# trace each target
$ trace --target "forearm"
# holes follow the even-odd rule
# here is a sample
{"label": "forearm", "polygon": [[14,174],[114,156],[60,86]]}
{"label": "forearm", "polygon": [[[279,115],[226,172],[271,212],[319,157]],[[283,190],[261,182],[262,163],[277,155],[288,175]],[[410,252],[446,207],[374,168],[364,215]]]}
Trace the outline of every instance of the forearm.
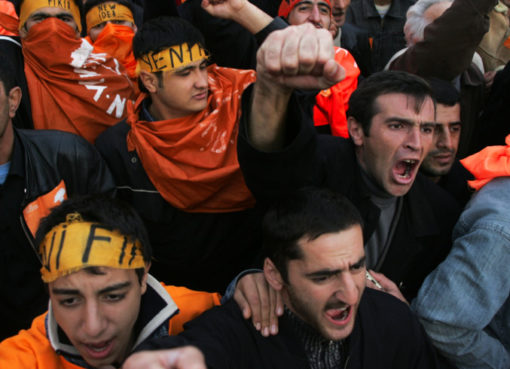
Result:
{"label": "forearm", "polygon": [[252,145],[259,150],[267,152],[276,151],[284,146],[286,110],[291,94],[291,90],[281,90],[276,87],[269,84],[265,85],[261,82],[257,82],[254,87],[252,98],[251,108],[249,117],[248,132],[249,139]]}
{"label": "forearm", "polygon": [[482,331],[471,330],[447,325],[436,321],[432,322],[421,319],[421,322],[435,347],[459,369],[470,369],[481,368],[502,369],[510,367],[510,355],[501,342]]}
{"label": "forearm", "polygon": [[270,24],[273,18],[253,4],[247,1],[246,2],[243,7],[237,12],[233,14],[232,20],[236,22],[242,26],[250,32],[250,33],[255,34],[263,30],[266,26]]}
{"label": "forearm", "polygon": [[402,55],[393,62],[390,69],[403,70],[425,77],[436,77],[451,80],[467,69],[471,63],[474,52],[487,30],[489,25],[486,14],[495,4],[496,0],[456,0],[444,14],[425,28],[424,39],[411,47]]}

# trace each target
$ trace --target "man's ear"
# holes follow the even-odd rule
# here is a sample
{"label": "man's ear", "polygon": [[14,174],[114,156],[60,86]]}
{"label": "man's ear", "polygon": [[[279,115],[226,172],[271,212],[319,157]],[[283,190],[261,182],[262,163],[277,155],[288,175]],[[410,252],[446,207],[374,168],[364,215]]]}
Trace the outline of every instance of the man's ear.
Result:
{"label": "man's ear", "polygon": [[144,273],[140,282],[141,284],[141,293],[143,294],[146,292],[147,288],[148,271],[149,271],[151,264],[149,261],[145,266],[144,269]]}
{"label": "man's ear", "polygon": [[347,119],[347,120],[349,135],[356,146],[362,146],[364,141],[364,137],[365,137],[363,129],[361,125],[354,117],[350,116]]}
{"label": "man's ear", "polygon": [[272,261],[268,258],[267,257],[264,261],[264,265],[263,269],[264,275],[267,281],[271,286],[274,290],[279,291],[281,290],[284,284],[283,279],[280,273]]}
{"label": "man's ear", "polygon": [[22,92],[20,87],[17,86],[12,88],[9,92],[8,98],[9,110],[9,117],[12,119],[15,115],[18,108],[20,104],[22,96]]}
{"label": "man's ear", "polygon": [[159,81],[156,75],[153,73],[147,71],[141,70],[143,71],[140,71],[139,77],[142,83],[147,90],[152,94],[156,93],[159,86]]}

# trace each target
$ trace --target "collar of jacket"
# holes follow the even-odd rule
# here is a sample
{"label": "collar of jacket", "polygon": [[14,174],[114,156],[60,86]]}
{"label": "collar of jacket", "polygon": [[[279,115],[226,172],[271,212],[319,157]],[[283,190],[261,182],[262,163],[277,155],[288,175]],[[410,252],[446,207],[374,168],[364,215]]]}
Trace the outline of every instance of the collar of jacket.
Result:
{"label": "collar of jacket", "polygon": [[[179,312],[178,307],[166,290],[156,279],[149,274],[147,281],[147,290],[142,297],[139,316],[135,328],[138,332],[137,338],[132,349],[134,351],[136,347],[147,340],[163,336],[168,336],[168,320]],[[53,348],[58,354],[62,355],[69,361],[84,368],[91,368],[83,359],[78,352],[70,342],[68,338],[56,322],[54,316],[51,303],[50,301],[46,321],[46,330],[48,338]]]}

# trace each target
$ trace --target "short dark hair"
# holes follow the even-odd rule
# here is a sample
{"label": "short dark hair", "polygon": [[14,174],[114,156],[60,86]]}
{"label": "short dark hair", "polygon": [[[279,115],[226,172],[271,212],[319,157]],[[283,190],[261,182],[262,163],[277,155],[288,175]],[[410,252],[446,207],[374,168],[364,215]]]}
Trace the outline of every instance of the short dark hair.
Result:
{"label": "short dark hair", "polygon": [[187,43],[190,47],[199,42],[204,47],[205,45],[203,36],[197,28],[182,18],[165,16],[152,19],[144,23],[133,38],[133,50],[135,58],[140,58],[141,56],[150,52],[157,52],[169,47],[180,44]]}
{"label": "short dark hair", "polygon": [[394,93],[404,94],[412,97],[416,100],[417,108],[429,97],[435,102],[432,91],[425,80],[415,75],[400,71],[383,71],[374,74],[362,81],[358,87],[352,94],[349,100],[349,107],[347,113],[347,117],[352,117],[356,119],[362,127],[365,136],[369,136],[372,118],[378,113],[378,108],[375,103],[375,100],[382,95]]}
{"label": "short dark hair", "polygon": [[6,94],[10,94],[9,93],[13,87],[17,86],[14,68],[12,64],[12,61],[7,58],[3,55],[0,55],[0,81],[3,85]]}
{"label": "short dark hair", "polygon": [[[55,226],[66,221],[67,215],[75,212],[79,213],[84,221],[98,223],[105,227],[119,232],[131,240],[139,240],[142,246],[142,255],[146,265],[151,261],[152,251],[146,229],[142,220],[136,211],[128,204],[122,201],[106,195],[85,195],[83,196],[77,196],[64,201],[63,203],[52,209],[49,215],[41,220],[40,224],[36,233],[35,242],[37,246],[41,244],[46,236]],[[137,274],[140,279],[143,276],[144,268],[136,269]]]}
{"label": "short dark hair", "polygon": [[433,93],[433,95],[437,103],[448,106],[453,106],[460,102],[460,95],[459,91],[455,88],[451,82],[442,79],[436,78],[428,78],[427,81]]}
{"label": "short dark hair", "polygon": [[[18,16],[20,15],[20,10],[21,4],[26,0],[9,0],[14,4],[15,10]],[[83,7],[82,0],[73,0],[73,1],[78,7],[80,11],[80,14],[84,14],[82,12]],[[80,20],[75,20],[78,21]]]}
{"label": "short dark hair", "polygon": [[271,259],[280,273],[284,281],[288,282],[288,262],[302,257],[302,251],[297,242],[304,237],[312,241],[324,234],[340,232],[356,225],[362,226],[363,222],[359,212],[349,200],[342,195],[327,189],[321,189],[313,187],[305,187],[294,192],[278,201],[268,210],[263,219],[262,226],[263,248],[265,256]]}

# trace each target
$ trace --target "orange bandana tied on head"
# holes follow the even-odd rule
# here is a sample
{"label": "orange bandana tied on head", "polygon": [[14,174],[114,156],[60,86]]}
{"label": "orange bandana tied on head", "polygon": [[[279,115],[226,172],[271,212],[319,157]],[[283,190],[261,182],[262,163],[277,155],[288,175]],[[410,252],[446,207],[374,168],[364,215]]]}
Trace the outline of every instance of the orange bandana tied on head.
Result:
{"label": "orange bandana tied on head", "polygon": [[23,27],[30,15],[39,9],[48,7],[59,8],[70,12],[72,15],[78,27],[79,32],[81,32],[81,20],[80,11],[78,7],[73,0],[25,0],[22,4],[20,10],[20,15],[19,28]]}
{"label": "orange bandana tied on head", "polygon": [[[278,12],[278,16],[282,17],[287,19],[290,13],[294,8],[297,5],[302,2],[304,1],[302,0],[282,0],[280,4]],[[325,1],[331,8],[331,4],[330,0],[322,0]]]}
{"label": "orange bandana tied on head", "polygon": [[60,277],[73,273],[87,267],[109,267],[123,269],[136,269],[145,267],[140,240],[133,240],[117,231],[108,228],[95,223],[84,221],[79,213],[72,213],[67,215],[66,221],[54,227],[45,237],[39,248],[42,259],[41,275],[44,282],[49,283]]}
{"label": "orange bandana tied on head", "polygon": [[189,43],[182,43],[184,44],[172,46],[158,52],[151,52],[142,56],[138,60],[137,71],[144,70],[152,73],[162,71],[172,71],[176,69],[187,65],[193,62],[206,59],[208,58],[208,52],[198,43],[197,43],[190,47]]}
{"label": "orange bandana tied on head", "polygon": [[469,186],[476,190],[480,189],[493,179],[499,177],[510,176],[510,135],[508,135],[505,140],[506,146],[488,146],[479,152],[461,160],[461,164],[469,171],[472,173],[475,178],[474,180],[468,181]]}
{"label": "orange bandana tied on head", "polygon": [[90,29],[102,23],[109,21],[128,21],[134,24],[133,16],[131,10],[127,7],[123,5],[113,2],[107,2],[91,8],[88,12],[86,16],[87,33],[89,33]]}

